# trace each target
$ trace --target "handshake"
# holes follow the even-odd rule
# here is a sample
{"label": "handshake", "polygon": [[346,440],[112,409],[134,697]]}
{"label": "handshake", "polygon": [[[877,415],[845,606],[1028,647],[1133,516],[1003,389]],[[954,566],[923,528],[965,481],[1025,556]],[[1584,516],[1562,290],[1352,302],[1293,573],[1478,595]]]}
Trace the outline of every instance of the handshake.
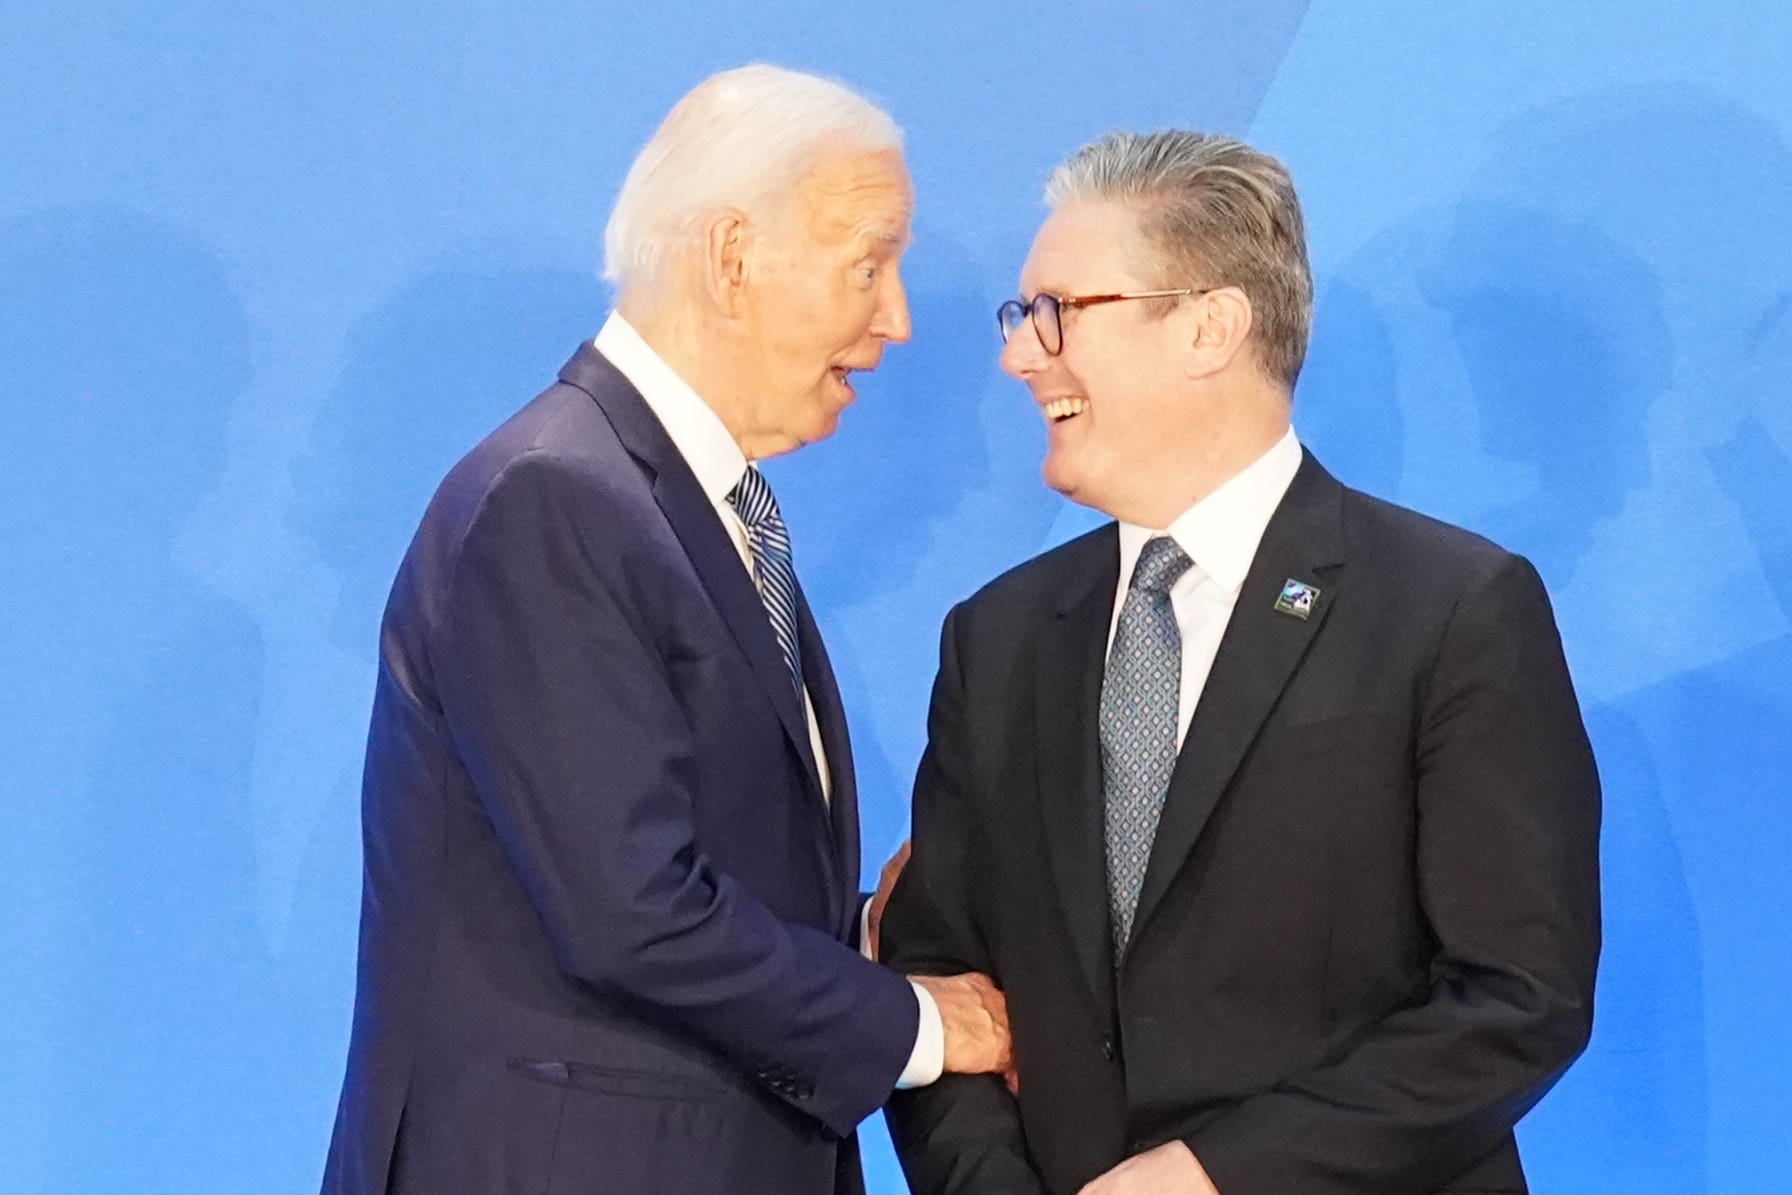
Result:
{"label": "handshake", "polygon": [[[912,975],[909,979],[929,993],[939,1012],[943,1033],[943,1073],[978,1074],[1000,1074],[1011,1092],[1018,1090],[1004,994],[987,975],[979,973],[966,973],[947,976]],[[866,928],[872,958],[880,958],[880,930],[883,911],[896,881],[908,859],[910,847],[906,840],[883,868],[868,910]]]}

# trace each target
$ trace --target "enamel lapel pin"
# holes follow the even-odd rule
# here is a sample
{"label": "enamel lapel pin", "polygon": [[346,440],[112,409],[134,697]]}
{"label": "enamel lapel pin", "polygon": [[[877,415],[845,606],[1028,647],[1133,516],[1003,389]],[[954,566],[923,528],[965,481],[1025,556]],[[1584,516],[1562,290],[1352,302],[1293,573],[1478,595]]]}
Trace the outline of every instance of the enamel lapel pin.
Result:
{"label": "enamel lapel pin", "polygon": [[1293,579],[1286,580],[1274,605],[1276,611],[1305,621],[1309,618],[1322,591],[1317,588]]}

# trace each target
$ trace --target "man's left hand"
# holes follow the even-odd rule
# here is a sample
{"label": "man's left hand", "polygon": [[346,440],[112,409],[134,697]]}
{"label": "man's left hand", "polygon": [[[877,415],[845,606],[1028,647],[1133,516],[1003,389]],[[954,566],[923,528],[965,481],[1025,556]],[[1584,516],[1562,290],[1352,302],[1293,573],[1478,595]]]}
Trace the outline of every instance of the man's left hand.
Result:
{"label": "man's left hand", "polygon": [[896,882],[907,863],[910,853],[910,840],[905,839],[896,853],[883,865],[876,890],[869,903],[866,925],[866,932],[871,958],[875,961],[880,959],[881,928],[883,911],[887,904]]}
{"label": "man's left hand", "polygon": [[1220,1195],[1195,1157],[1182,1141],[1171,1141],[1128,1159],[1083,1187],[1078,1195]]}

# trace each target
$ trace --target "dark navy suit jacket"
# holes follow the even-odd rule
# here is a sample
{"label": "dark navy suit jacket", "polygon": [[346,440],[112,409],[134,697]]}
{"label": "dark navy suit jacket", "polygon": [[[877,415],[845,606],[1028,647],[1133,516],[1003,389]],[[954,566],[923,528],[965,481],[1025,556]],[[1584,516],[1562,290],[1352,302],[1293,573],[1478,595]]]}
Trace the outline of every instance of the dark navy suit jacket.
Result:
{"label": "dark navy suit jacket", "polygon": [[856,799],[845,721],[827,658],[806,604],[800,611],[804,667],[831,772],[832,805],[823,799],[801,707],[753,584],[711,503],[640,395],[592,346],[583,347],[548,389],[460,461],[440,487],[401,566],[385,616],[363,796],[365,871],[358,987],[348,1068],[324,1182],[328,1195],[613,1192],[829,1194],[860,1189],[853,1127],[888,1096],[914,1044],[919,1009],[909,983],[852,950],[859,862]]}

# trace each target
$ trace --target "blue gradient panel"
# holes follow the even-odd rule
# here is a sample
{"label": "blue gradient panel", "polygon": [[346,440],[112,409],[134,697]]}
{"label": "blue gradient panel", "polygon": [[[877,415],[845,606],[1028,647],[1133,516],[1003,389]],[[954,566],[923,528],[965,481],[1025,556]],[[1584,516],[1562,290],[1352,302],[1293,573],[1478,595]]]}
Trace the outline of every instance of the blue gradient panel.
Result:
{"label": "blue gradient panel", "polygon": [[[78,1193],[306,1192],[319,1178],[347,1039],[359,890],[358,775],[384,590],[433,485],[458,454],[542,386],[607,307],[593,270],[606,207],[633,153],[677,95],[709,71],[758,58],[840,74],[884,100],[907,129],[920,211],[908,268],[916,340],[890,353],[833,439],[771,468],[846,693],[865,801],[866,883],[903,834],[940,620],[951,604],[1001,569],[1097,521],[1040,488],[1038,416],[995,365],[994,305],[1008,296],[1039,215],[1039,179],[1069,147],[1111,128],[1183,124],[1244,134],[1288,161],[1307,205],[1319,297],[1314,344],[1295,410],[1301,434],[1346,481],[1488,533],[1533,558],[1550,584],[1607,786],[1605,958],[1592,1048],[1519,1130],[1539,1195],[1787,1192],[1792,1118],[1792,732],[1792,15],[1782,4],[1258,2],[872,6],[796,3],[725,12],[707,4],[289,3],[13,1],[0,9],[0,681],[0,786],[13,813],[0,863],[0,1191]],[[876,1122],[868,1148],[874,1192],[903,1189]]]}

